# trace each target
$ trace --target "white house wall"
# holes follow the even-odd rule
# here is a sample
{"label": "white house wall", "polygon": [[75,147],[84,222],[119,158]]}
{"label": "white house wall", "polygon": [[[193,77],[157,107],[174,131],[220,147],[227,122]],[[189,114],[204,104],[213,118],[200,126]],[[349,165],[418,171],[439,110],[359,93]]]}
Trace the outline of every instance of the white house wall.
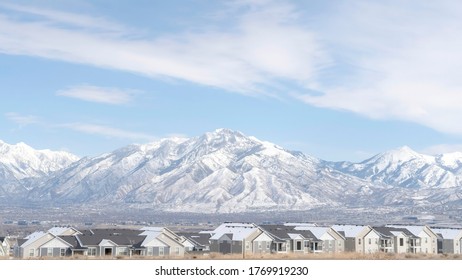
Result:
{"label": "white house wall", "polygon": [[362,242],[362,246],[364,249],[364,253],[368,253],[367,254],[380,252],[380,236],[373,230],[370,231],[365,235],[361,242]]}

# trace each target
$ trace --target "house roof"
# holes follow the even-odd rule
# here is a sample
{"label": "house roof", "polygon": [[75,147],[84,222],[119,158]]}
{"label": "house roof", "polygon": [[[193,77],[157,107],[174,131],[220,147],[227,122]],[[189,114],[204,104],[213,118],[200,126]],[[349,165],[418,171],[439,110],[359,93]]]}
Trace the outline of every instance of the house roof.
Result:
{"label": "house roof", "polygon": [[373,227],[374,230],[384,237],[386,237],[391,238],[391,237],[399,235],[401,233],[409,237],[415,238],[419,238],[407,229],[406,228],[402,228],[390,227],[383,226],[379,227]]}
{"label": "house roof", "polygon": [[26,237],[25,239],[28,239],[21,245],[19,246],[24,247],[25,247],[31,244],[44,236],[48,234],[48,233],[41,231],[37,231],[39,232],[35,232]]}
{"label": "house roof", "polygon": [[163,233],[160,231],[145,231],[144,233],[139,236],[142,236],[143,238],[143,240],[141,244],[139,245],[142,247],[144,247],[151,242],[156,239],[162,243],[166,244],[157,238]]}
{"label": "house roof", "polygon": [[298,230],[294,227],[296,226],[276,225],[261,225],[260,228],[261,228],[266,232],[272,236],[282,241],[289,239],[293,239],[294,235],[300,235],[304,238],[306,239],[310,239],[315,241],[319,241],[319,240],[311,231],[307,230]]}
{"label": "house roof", "polygon": [[85,249],[85,247],[82,247],[76,236],[59,236],[59,238],[60,238],[71,245],[74,250]]}
{"label": "house roof", "polygon": [[79,231],[72,227],[53,227],[48,230],[48,232],[56,236],[60,236],[61,235],[68,230],[73,230],[79,233]]}
{"label": "house roof", "polygon": [[98,246],[102,240],[109,240],[120,246],[132,246],[143,241],[145,238],[145,236],[139,236],[140,231],[136,231],[129,234],[124,234],[117,232],[118,233],[110,232],[100,232],[96,234],[90,235],[79,235],[78,238],[82,247],[94,246]]}
{"label": "house roof", "polygon": [[[303,230],[310,231],[316,238],[317,239],[321,239],[323,235],[327,233],[330,235],[331,235],[328,230],[332,228],[327,227],[309,226],[296,226],[295,229],[298,230]],[[343,239],[344,237],[339,234]]]}
{"label": "house roof", "polygon": [[215,240],[220,239],[223,235],[228,234],[232,234],[232,239],[230,240],[237,241],[241,241],[257,230],[258,230],[258,228],[255,224],[247,223],[224,223],[211,232],[213,234],[212,235],[209,240]]}
{"label": "house roof", "polygon": [[458,229],[440,228],[432,228],[432,231],[436,233],[437,235],[441,235],[443,239],[453,239],[458,238],[460,237],[462,233],[462,229]]}
{"label": "house roof", "polygon": [[333,225],[332,228],[341,234],[345,237],[349,237],[349,238],[353,237],[357,237],[367,226],[359,225]]}
{"label": "house roof", "polygon": [[209,239],[211,236],[210,234],[206,233],[202,233],[184,232],[179,232],[181,233],[177,233],[177,235],[182,236],[186,238],[191,241],[192,241],[198,245],[202,246],[206,246],[210,244]]}
{"label": "house roof", "polygon": [[[403,226],[393,225],[389,225],[387,226],[394,227],[404,228],[410,231],[413,235],[417,236],[422,232],[424,231],[427,226],[417,225],[407,225]],[[431,229],[430,229],[431,231],[433,230]]]}

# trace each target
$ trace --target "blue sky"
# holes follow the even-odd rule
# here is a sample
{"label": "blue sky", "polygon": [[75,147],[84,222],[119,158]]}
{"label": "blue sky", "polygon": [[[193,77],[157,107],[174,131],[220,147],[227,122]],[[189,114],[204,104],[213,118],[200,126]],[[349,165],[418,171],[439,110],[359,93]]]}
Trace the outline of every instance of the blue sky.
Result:
{"label": "blue sky", "polygon": [[462,51],[462,4],[458,1],[282,1],[260,0],[215,1],[197,0],[171,1],[105,1],[101,0],[57,1],[13,1],[1,0],[0,5],[0,139],[8,143],[24,142],[38,149],[64,149],[80,156],[97,155],[131,143],[144,143],[171,136],[197,136],[218,128],[228,128],[324,159],[359,161],[379,152],[405,145],[421,152],[432,154],[462,150]]}

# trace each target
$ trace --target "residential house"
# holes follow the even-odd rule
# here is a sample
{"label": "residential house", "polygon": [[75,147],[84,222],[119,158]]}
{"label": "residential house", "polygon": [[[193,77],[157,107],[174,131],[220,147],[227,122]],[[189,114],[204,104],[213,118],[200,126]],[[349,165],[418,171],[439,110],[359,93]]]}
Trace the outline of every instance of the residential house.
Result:
{"label": "residential house", "polygon": [[416,243],[413,249],[413,253],[419,253],[438,254],[437,249],[438,251],[437,244],[438,236],[432,229],[427,226],[409,226],[394,226],[397,227],[402,227],[410,231],[414,235],[420,238],[420,241]]}
{"label": "residential house", "polygon": [[361,248],[362,252],[366,254],[370,254],[382,252],[393,252],[393,237],[381,233],[377,231],[373,228],[372,228],[357,240],[357,246]]}
{"label": "residential house", "polygon": [[[356,225],[335,225],[331,227],[345,238],[345,251],[348,252],[366,253],[370,253],[370,248],[365,249],[365,236],[373,230],[370,226]],[[370,239],[373,236],[369,236]]]}
{"label": "residential house", "polygon": [[9,237],[0,237],[0,257],[10,256],[10,244],[8,238]]}
{"label": "residential house", "polygon": [[83,255],[94,257],[105,257],[130,256],[132,255],[134,250],[133,248],[145,240],[145,236],[140,236],[141,230],[123,229],[117,229],[98,229],[84,230],[81,234],[75,235],[79,245],[74,251],[74,254],[83,252]]}
{"label": "residential house", "polygon": [[138,235],[145,237],[143,241],[135,246],[136,255],[137,254],[144,256],[172,256],[179,257],[184,256],[185,250],[183,244],[182,245],[183,240],[182,238],[170,230],[166,228],[160,227],[146,227],[141,229],[143,232]]}
{"label": "residential house", "polygon": [[206,252],[210,251],[210,244],[209,239],[211,236],[210,234],[206,233],[185,232],[181,232],[176,234],[182,238],[182,244],[184,247],[185,252]]}
{"label": "residential house", "polygon": [[252,223],[223,223],[214,230],[212,231],[204,231],[200,233],[211,233],[210,242],[210,250],[213,252],[217,252],[225,254],[240,254],[253,253],[252,243],[263,231],[259,227]]}
{"label": "residential house", "polygon": [[346,238],[339,233],[334,229],[330,227],[315,226],[311,225],[307,226],[303,224],[299,224],[298,226],[294,226],[296,230],[301,230],[310,231],[317,239],[322,241],[322,253],[339,253],[345,251],[345,242]]}
{"label": "residential house", "polygon": [[42,256],[41,253],[40,248],[42,245],[57,237],[50,233],[41,231],[37,231],[29,235],[23,239],[18,239],[14,249],[14,256],[18,258],[33,258]]}
{"label": "residential house", "polygon": [[373,239],[372,236],[367,238],[370,238],[372,242],[378,242],[372,246],[373,248],[378,247],[379,251],[383,252],[392,253],[416,253],[420,247],[420,238],[405,228],[399,227],[390,227],[383,226],[379,227],[373,227],[374,231],[378,234],[378,238]]}
{"label": "residential house", "polygon": [[450,228],[430,228],[438,236],[437,247],[437,253],[454,254],[462,254],[462,229]]}
{"label": "residential house", "polygon": [[311,231],[307,230],[296,230],[295,226],[279,225],[262,225],[259,227],[265,231],[272,239],[271,250],[272,253],[299,253],[303,254],[310,253],[322,252],[322,240],[317,239],[315,235]]}

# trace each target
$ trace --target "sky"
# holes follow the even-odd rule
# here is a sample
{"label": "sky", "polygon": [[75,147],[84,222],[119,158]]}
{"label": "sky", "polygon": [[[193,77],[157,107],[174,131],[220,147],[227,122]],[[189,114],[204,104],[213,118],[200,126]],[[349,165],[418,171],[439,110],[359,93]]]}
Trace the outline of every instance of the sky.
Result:
{"label": "sky", "polygon": [[0,140],[12,144],[23,142],[37,149],[65,150],[80,156],[95,156],[134,143],[146,143],[173,136],[192,137],[221,128],[227,128],[326,160],[359,162],[377,153],[403,146],[428,154],[462,151],[462,15],[462,2],[421,0],[361,1],[335,0],[331,1],[237,0],[224,1],[198,0],[153,1],[149,0],[82,0],[52,1],[0,0]]}

